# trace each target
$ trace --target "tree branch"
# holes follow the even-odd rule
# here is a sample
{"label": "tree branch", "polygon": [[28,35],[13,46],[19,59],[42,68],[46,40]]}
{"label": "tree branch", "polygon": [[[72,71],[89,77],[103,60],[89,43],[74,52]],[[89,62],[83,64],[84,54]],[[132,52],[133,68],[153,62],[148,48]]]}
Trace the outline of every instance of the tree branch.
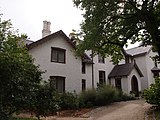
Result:
{"label": "tree branch", "polygon": [[131,5],[133,6],[136,11],[140,11],[140,9],[138,9],[133,1],[134,0],[128,0]]}
{"label": "tree branch", "polygon": [[154,4],[156,0],[153,0],[151,1],[150,10],[153,10]]}

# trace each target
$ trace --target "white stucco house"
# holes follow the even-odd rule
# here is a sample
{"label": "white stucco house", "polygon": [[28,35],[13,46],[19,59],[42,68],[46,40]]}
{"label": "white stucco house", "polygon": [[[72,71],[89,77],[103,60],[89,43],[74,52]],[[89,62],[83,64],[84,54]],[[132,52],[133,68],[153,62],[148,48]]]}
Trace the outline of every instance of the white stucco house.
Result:
{"label": "white stucco house", "polygon": [[97,83],[104,84],[109,84],[123,90],[124,92],[129,94],[131,90],[134,91],[138,92],[148,87],[151,83],[154,83],[153,72],[159,73],[160,69],[159,70],[157,65],[156,67],[154,63],[150,58],[154,53],[151,51],[151,47],[139,47],[127,50],[127,53],[130,54],[130,62],[126,63],[122,60],[119,65],[113,65],[110,61],[110,57],[104,58],[99,55],[97,55],[91,59],[90,52],[86,52],[83,56],[77,56],[75,52],[76,44],[61,30],[51,34],[50,27],[51,22],[43,21],[42,39],[34,42],[26,40],[26,43],[30,53],[35,59],[35,64],[40,66],[41,71],[46,71],[42,76],[44,80],[50,80],[50,82],[54,82],[56,89],[60,92],[68,91],[73,92],[73,91],[80,92],[88,88],[97,87]]}

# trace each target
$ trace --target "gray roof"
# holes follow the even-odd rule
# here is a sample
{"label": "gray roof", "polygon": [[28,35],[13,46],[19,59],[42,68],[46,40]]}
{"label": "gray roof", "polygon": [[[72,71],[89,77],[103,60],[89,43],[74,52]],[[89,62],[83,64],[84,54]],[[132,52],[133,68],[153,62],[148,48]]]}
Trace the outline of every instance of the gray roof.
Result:
{"label": "gray roof", "polygon": [[144,55],[148,53],[152,48],[151,46],[145,46],[147,47],[139,46],[141,47],[137,47],[126,50],[127,53],[133,56],[142,55]]}
{"label": "gray roof", "polygon": [[136,63],[132,63],[134,62],[125,64],[117,65],[113,68],[108,77],[109,78],[117,77],[128,76],[131,72],[134,67],[135,67],[135,68],[139,74],[141,78],[142,76],[143,78],[143,75]]}
{"label": "gray roof", "polygon": [[154,67],[150,70],[153,72],[160,72],[160,69],[158,67]]}
{"label": "gray roof", "polygon": [[29,40],[25,40],[25,44],[28,45],[34,42],[34,41]]}

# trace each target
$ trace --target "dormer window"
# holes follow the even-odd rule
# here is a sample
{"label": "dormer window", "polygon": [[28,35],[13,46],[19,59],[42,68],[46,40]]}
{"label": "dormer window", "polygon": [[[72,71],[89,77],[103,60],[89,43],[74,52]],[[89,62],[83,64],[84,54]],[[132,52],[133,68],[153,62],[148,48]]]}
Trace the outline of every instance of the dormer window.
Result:
{"label": "dormer window", "polygon": [[66,55],[65,54],[66,50],[64,49],[52,47],[51,50],[51,62],[64,63],[65,63],[65,57]]}

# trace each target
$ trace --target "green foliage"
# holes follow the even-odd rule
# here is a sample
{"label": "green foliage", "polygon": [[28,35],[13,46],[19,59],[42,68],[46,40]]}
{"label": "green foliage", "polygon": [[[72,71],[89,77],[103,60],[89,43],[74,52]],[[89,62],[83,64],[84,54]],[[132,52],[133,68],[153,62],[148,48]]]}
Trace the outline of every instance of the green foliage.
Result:
{"label": "green foliage", "polygon": [[117,97],[116,101],[122,101],[135,100],[136,99],[135,96],[126,94],[121,91],[123,90],[118,90],[118,99]]}
{"label": "green foliage", "polygon": [[160,54],[160,40],[159,42],[160,36],[160,1],[156,0],[131,0],[127,1],[119,0],[73,0],[75,6],[76,6],[83,11],[83,15],[84,19],[82,23],[81,24],[81,30],[80,34],[81,38],[83,35],[84,42],[78,46],[78,53],[82,53],[86,50],[92,50],[96,53],[99,53],[103,55],[108,55],[112,56],[112,60],[116,63],[118,63],[122,58],[122,52],[121,51],[126,44],[126,47],[130,39],[132,44],[138,41],[140,41],[145,45],[153,45],[155,50],[156,51]]}
{"label": "green foliage", "polygon": [[153,112],[155,112],[155,116],[156,120],[160,120],[160,109],[158,109]]}
{"label": "green foliage", "polygon": [[85,91],[83,91],[80,95],[80,99],[79,97],[80,101],[80,107],[90,107],[95,106],[96,94],[97,96],[96,91],[95,89],[89,89]]}
{"label": "green foliage", "polygon": [[87,107],[100,106],[109,104],[113,102],[121,101],[134,100],[135,98],[131,96],[124,94],[121,90],[117,90],[117,89],[108,85],[102,85],[104,86],[100,86],[96,89],[90,89],[81,93],[80,98],[80,107]]}
{"label": "green foliage", "polygon": [[12,113],[22,109],[29,105],[30,96],[35,89],[37,89],[37,87],[41,80],[41,76],[42,72],[40,71],[38,67],[33,64],[33,60],[29,54],[22,41],[22,40],[26,38],[25,35],[19,35],[15,32],[12,30],[10,21],[3,21],[0,17],[0,74],[0,119],[9,119],[9,117]]}
{"label": "green foliage", "polygon": [[31,104],[30,108],[27,108],[31,110],[30,111],[34,112],[38,118],[41,116],[45,116],[45,117],[49,115],[50,114],[52,114],[61,108],[59,106],[60,102],[60,98],[58,94],[54,88],[50,86],[51,85],[47,82],[42,83],[44,84],[39,85],[39,87],[35,92],[34,90],[34,94],[32,94]]}
{"label": "green foliage", "polygon": [[148,103],[160,106],[160,78],[156,78],[155,80],[155,84],[151,84],[150,88],[149,88],[145,90],[144,91],[143,95],[147,103]]}
{"label": "green foliage", "polygon": [[116,91],[117,93],[116,89],[108,85],[103,85],[105,86],[101,87],[98,89],[97,90],[96,100],[94,101],[96,101],[96,105],[100,106],[109,104],[110,103],[115,101],[117,97]]}
{"label": "green foliage", "polygon": [[60,98],[61,102],[59,106],[60,106],[61,109],[78,109],[79,107],[79,99],[77,94],[75,93],[65,92],[67,93],[64,93],[60,94]]}

